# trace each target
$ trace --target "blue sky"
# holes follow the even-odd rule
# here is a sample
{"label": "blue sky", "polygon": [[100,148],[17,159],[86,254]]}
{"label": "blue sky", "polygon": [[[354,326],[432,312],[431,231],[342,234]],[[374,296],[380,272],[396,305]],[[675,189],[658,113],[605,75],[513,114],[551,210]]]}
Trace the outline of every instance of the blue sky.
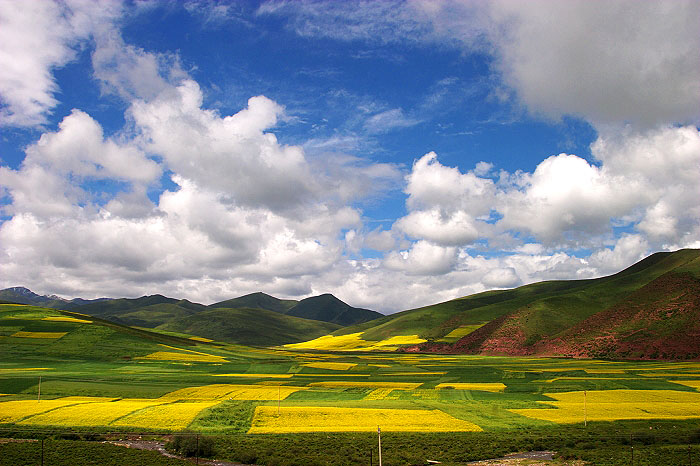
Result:
{"label": "blue sky", "polygon": [[654,251],[700,246],[700,133],[700,5],[693,1],[456,1],[164,2],[0,1],[0,203],[0,286],[26,286],[37,292],[71,297],[134,296],[157,293],[208,303],[256,291],[294,299],[330,291],[350,304],[389,313],[490,289],[512,287],[540,280],[596,277],[618,271]]}

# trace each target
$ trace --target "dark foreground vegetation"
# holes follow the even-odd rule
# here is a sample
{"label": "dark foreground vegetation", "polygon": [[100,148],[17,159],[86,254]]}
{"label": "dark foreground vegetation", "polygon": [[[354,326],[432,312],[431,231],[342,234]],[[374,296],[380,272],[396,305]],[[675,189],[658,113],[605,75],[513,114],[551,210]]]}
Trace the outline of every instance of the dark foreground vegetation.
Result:
{"label": "dark foreground vegetation", "polygon": [[[529,428],[491,432],[447,433],[382,433],[383,465],[421,465],[433,460],[445,465],[461,465],[471,461],[501,457],[509,453],[542,450],[556,451],[558,460],[577,460],[596,465],[685,465],[700,464],[700,422],[696,420],[681,421],[632,421],[589,424],[587,429],[580,426],[563,426],[555,428]],[[1,431],[0,436],[14,440],[0,440],[0,465],[41,465],[41,438],[44,438],[44,465],[176,465],[187,464],[185,460],[163,456],[158,452],[126,448],[108,443],[118,438],[158,439],[165,442],[168,450],[181,456],[215,458],[239,463],[265,465],[340,465],[377,464],[377,436],[373,433],[270,435],[204,435],[193,433],[159,436],[75,432]],[[16,441],[22,438],[31,438],[35,441]]]}

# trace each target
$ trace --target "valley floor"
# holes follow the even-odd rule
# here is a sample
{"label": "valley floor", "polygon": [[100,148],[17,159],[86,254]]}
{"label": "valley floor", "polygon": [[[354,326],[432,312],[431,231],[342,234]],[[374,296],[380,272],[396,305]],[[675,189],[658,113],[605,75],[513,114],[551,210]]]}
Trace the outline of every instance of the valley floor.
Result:
{"label": "valley floor", "polygon": [[[613,464],[635,452],[648,458],[694,458],[700,454],[700,361],[616,361],[539,358],[518,358],[355,351],[347,353],[298,349],[243,347],[180,335],[165,335],[110,327],[99,322],[32,307],[3,305],[0,319],[0,437],[49,437],[56,450],[70,449],[66,432],[81,440],[135,434],[163,437],[179,432],[196,432],[220,459],[260,464],[369,464],[370,450],[376,455],[377,426],[381,428],[386,464],[423,464],[427,458],[454,465],[529,450],[556,450],[560,459],[583,459],[598,464]],[[36,442],[0,444],[0,458],[13,458],[37,450]],[[185,440],[172,447],[187,452]]]}

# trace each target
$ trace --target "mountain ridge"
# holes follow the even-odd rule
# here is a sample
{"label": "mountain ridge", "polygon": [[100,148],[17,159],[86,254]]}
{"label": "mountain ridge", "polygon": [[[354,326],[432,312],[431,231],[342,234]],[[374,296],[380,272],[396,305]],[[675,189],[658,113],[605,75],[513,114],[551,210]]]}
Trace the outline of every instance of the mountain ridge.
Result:
{"label": "mountain ridge", "polygon": [[[257,292],[208,305],[204,305],[183,299],[172,298],[159,294],[147,295],[136,298],[101,298],[94,300],[87,300],[80,298],[69,300],[57,297],[39,295],[24,287],[12,287],[0,291],[0,300],[22,304],[37,305],[50,308],[73,311],[79,311],[86,314],[101,317],[125,325],[131,325],[149,328],[155,328],[165,324],[172,320],[186,318],[209,309],[258,309],[298,318],[314,320],[343,326],[367,321],[384,315],[374,311],[352,307],[329,293],[315,297],[310,297],[300,301],[280,299],[262,292]],[[337,329],[328,327],[330,331]]]}
{"label": "mountain ridge", "polygon": [[500,315],[490,320],[481,327],[453,342],[432,341],[403,348],[404,351],[523,356],[523,355],[636,359],[659,359],[700,358],[700,256],[700,250],[687,249],[669,253],[657,253],[615,274],[581,282],[564,293],[544,295],[537,299],[517,302],[509,308],[502,306]]}

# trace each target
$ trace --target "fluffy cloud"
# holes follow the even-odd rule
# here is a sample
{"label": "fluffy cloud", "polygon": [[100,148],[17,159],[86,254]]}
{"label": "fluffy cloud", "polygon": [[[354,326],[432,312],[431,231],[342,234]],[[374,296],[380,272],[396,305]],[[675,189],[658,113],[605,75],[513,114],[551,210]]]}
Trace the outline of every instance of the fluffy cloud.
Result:
{"label": "fluffy cloud", "polygon": [[420,240],[413,244],[409,250],[390,253],[384,260],[384,265],[391,270],[399,270],[409,275],[438,275],[446,273],[452,270],[457,261],[457,249],[453,247],[444,247],[427,242],[429,241]]}
{"label": "fluffy cloud", "polygon": [[263,96],[254,97],[249,100],[247,108],[234,115],[221,118],[215,111],[202,109],[202,93],[195,81],[187,80],[176,88],[170,88],[151,101],[136,101],[129,112],[143,133],[148,150],[163,156],[170,169],[200,185],[225,193],[237,204],[268,207],[275,210],[291,208],[303,202],[317,190],[316,182],[310,171],[303,152],[300,147],[279,145],[274,134],[263,132],[268,128],[275,125],[283,110],[281,106]]}
{"label": "fluffy cloud", "polygon": [[492,54],[496,60],[496,70],[506,85],[512,88],[531,111],[557,118],[562,115],[575,115],[597,124],[625,121],[651,126],[669,121],[686,122],[697,121],[700,116],[697,105],[700,100],[700,70],[697,63],[697,52],[700,47],[700,4],[692,0],[664,0],[656,1],[618,0],[601,5],[587,0],[547,1],[494,0],[487,2],[465,2],[461,0],[414,0],[405,2],[341,2],[325,1],[303,2],[269,2],[260,8],[260,13],[285,16],[291,28],[301,35],[329,37],[340,40],[360,40],[383,43],[402,42],[433,45],[437,43]]}
{"label": "fluffy cloud", "polygon": [[700,132],[693,126],[669,127],[626,134],[602,135],[592,144],[592,152],[599,164],[594,164],[574,155],[561,154],[544,159],[532,173],[502,173],[498,182],[478,176],[473,170],[462,174],[458,168],[441,165],[434,153],[427,154],[416,162],[407,178],[408,214],[396,222],[394,227],[416,239],[426,239],[443,245],[466,246],[479,239],[496,239],[498,235],[509,232],[529,235],[552,246],[571,247],[601,247],[612,234],[612,225],[632,227],[645,234],[651,241],[650,246],[661,248],[671,244],[688,244],[700,224],[700,209],[696,202],[699,195],[697,181],[700,177]]}
{"label": "fluffy cloud", "polygon": [[[531,110],[557,117],[564,114],[577,115],[595,123],[630,121],[652,126],[659,123],[696,121],[700,115],[697,104],[700,100],[700,71],[697,60],[697,52],[700,48],[700,3],[690,0],[643,1],[625,0],[606,2],[603,9],[599,3],[583,0],[522,2],[515,0],[497,0],[490,4],[493,23],[498,26],[490,37],[499,52],[499,66],[505,80]],[[440,16],[438,22],[450,21],[448,17]]]}
{"label": "fluffy cloud", "polygon": [[[275,124],[283,109],[265,96],[250,99],[248,107],[226,118],[201,107],[202,93],[194,82],[187,80],[177,87],[167,86],[155,99],[135,101],[130,109],[134,133],[105,137],[101,126],[86,113],[75,109],[54,132],[47,132],[26,151],[26,158],[18,170],[0,166],[0,181],[12,200],[5,211],[13,216],[0,226],[0,242],[3,246],[2,275],[39,291],[50,289],[70,295],[137,295],[156,292],[169,292],[205,301],[266,287],[270,292],[309,293],[311,278],[329,271],[340,261],[350,240],[345,231],[362,227],[360,211],[336,201],[351,193],[338,194],[335,189],[349,189],[362,178],[369,180],[395,176],[393,167],[347,163],[350,183],[331,183],[322,172],[317,174],[323,181],[315,184],[311,168],[300,147],[280,145],[266,129]],[[175,188],[163,192],[154,204],[146,195],[148,189],[158,183],[163,171],[168,171]],[[94,190],[96,180],[107,185]],[[145,154],[155,155],[160,164]]]}
{"label": "fluffy cloud", "polygon": [[0,166],[0,184],[5,186],[13,200],[12,204],[4,210],[11,214],[28,213],[43,218],[58,217],[66,215],[70,217],[84,210],[83,206],[98,202],[85,188],[89,181],[106,180],[118,185],[122,183],[120,191],[131,191],[135,185],[142,195],[144,188],[160,176],[162,169],[133,144],[121,144],[110,138],[105,139],[100,125],[86,113],[75,109],[70,115],[64,118],[56,132],[46,132],[37,143],[26,149],[26,156],[19,171]]}
{"label": "fluffy cloud", "polygon": [[0,124],[16,126],[33,126],[45,123],[47,114],[58,102],[55,95],[58,90],[52,72],[75,58],[75,49],[101,27],[108,24],[121,14],[121,4],[110,0],[98,1],[72,0],[57,2],[49,0],[39,0],[28,2],[19,2],[11,0],[1,0],[0,5],[0,61],[3,65],[0,71]]}
{"label": "fluffy cloud", "polygon": [[574,155],[561,154],[544,159],[532,174],[519,174],[517,185],[524,185],[524,190],[511,186],[501,192],[497,209],[502,213],[503,219],[497,223],[503,228],[529,232],[542,241],[555,242],[563,240],[565,236],[574,234],[580,236],[571,240],[579,240],[592,234],[601,234],[609,229],[611,218],[621,217],[636,205],[638,197],[625,185],[622,176],[609,175],[605,170],[590,164],[586,161]]}
{"label": "fluffy cloud", "polygon": [[149,100],[154,98],[170,86],[170,81],[174,82],[187,78],[186,73],[181,70],[176,55],[151,53],[124,43],[119,31],[111,27],[106,27],[95,33],[95,49],[92,55],[94,75],[99,81],[103,92],[116,94],[128,101],[136,98]]}
{"label": "fluffy cloud", "polygon": [[[84,111],[75,110],[28,148],[23,164],[16,170],[0,166],[0,183],[11,200],[3,212],[12,217],[0,224],[0,277],[5,285],[23,284],[39,292],[62,293],[69,296],[138,295],[157,292],[207,302],[260,290],[293,298],[330,291],[352,304],[393,312],[486,290],[550,279],[588,278],[618,271],[653,250],[697,246],[700,229],[697,182],[700,177],[700,134],[695,126],[672,126],[698,118],[698,3],[614,1],[603,9],[591,2],[442,1],[378,2],[276,2],[263,5],[258,13],[285,15],[298,34],[348,40],[443,44],[492,54],[495,75],[535,114],[580,116],[593,123],[600,134],[591,147],[592,161],[573,154],[546,155],[532,172],[502,172],[486,161],[471,169],[442,165],[433,151],[416,160],[405,176],[406,214],[387,229],[368,230],[360,205],[367,198],[398,186],[403,172],[395,164],[375,163],[340,152],[359,151],[356,140],[309,141],[305,148],[282,144],[274,133],[286,110],[265,95],[252,97],[245,108],[229,116],[205,107],[201,87],[180,69],[177,55],[157,54],[126,44],[112,22],[122,12],[119,4],[82,1],[33,2],[28,6],[0,0],[0,61],[12,65],[0,71],[3,124],[31,126],[42,123],[57,101],[52,71],[75,58],[75,49],[93,39],[92,69],[104,92],[120,96],[128,105],[126,129],[118,135],[105,135],[99,123]],[[418,123],[400,108],[366,108],[363,131],[376,135]],[[362,258],[364,247],[384,253],[382,257]],[[164,172],[172,179],[166,190],[159,186]]]}

